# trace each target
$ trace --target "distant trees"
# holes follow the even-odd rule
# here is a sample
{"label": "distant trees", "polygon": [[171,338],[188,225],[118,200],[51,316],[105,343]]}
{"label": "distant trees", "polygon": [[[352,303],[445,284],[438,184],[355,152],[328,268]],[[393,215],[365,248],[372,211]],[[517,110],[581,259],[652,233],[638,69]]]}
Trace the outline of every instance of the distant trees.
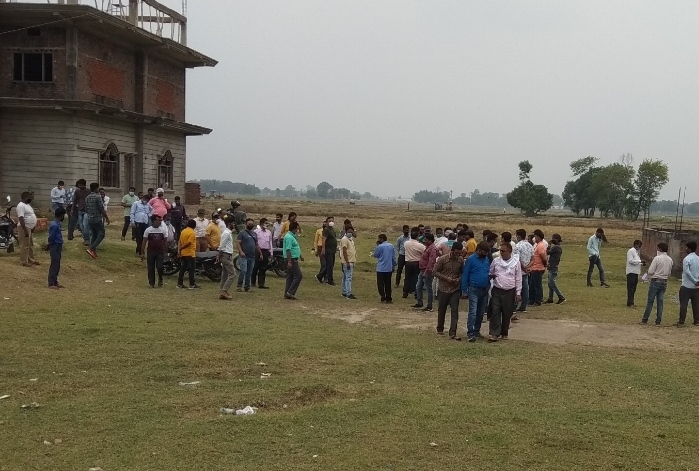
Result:
{"label": "distant trees", "polygon": [[553,196],[544,185],[538,185],[533,183],[529,177],[533,167],[527,159],[518,163],[520,184],[506,195],[507,202],[512,206],[521,210],[527,216],[533,216],[539,213],[550,209],[553,203]]}
{"label": "distant trees", "polygon": [[637,220],[641,213],[647,218],[653,203],[657,200],[660,191],[669,180],[667,164],[659,160],[644,160],[636,171],[633,166],[633,155],[625,154],[620,157],[619,162],[602,167],[597,167],[598,158],[590,156],[573,161],[570,166],[573,175],[579,178],[567,182],[562,195],[566,206],[577,215],[594,216],[598,208],[603,217],[613,217],[619,219]]}
{"label": "distant trees", "polygon": [[450,196],[449,192],[443,191],[436,191],[422,190],[413,194],[412,200],[419,203],[443,203],[449,201]]}
{"label": "distant trees", "polygon": [[229,181],[213,180],[198,180],[201,190],[207,193],[210,191],[215,191],[223,193],[232,193],[244,195],[257,195],[261,193],[260,189],[254,185]]}

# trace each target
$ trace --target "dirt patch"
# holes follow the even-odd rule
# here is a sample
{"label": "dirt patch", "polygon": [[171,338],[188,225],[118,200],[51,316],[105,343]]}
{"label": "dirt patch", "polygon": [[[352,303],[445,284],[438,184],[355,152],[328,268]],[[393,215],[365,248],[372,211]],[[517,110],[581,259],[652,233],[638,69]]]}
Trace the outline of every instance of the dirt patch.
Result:
{"label": "dirt patch", "polygon": [[[660,350],[693,353],[699,353],[699,328],[690,326],[680,329],[668,326],[663,327],[582,322],[571,320],[523,319],[511,325],[509,338],[515,340],[561,345],[569,344],[608,347],[634,348],[646,350]],[[374,308],[358,312],[338,311],[320,312],[323,317],[338,319],[354,324],[359,323],[378,326],[393,326],[397,328],[434,331],[436,324],[436,311],[429,313],[416,312],[408,309],[382,308]],[[460,334],[465,328],[467,312],[460,312]],[[483,323],[482,332],[487,333],[487,322]]]}

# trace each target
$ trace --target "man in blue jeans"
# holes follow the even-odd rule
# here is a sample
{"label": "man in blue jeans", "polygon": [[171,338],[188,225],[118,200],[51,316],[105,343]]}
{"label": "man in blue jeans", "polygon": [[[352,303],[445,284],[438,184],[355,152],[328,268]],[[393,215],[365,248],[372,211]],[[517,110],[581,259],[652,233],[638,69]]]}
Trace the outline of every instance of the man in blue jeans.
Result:
{"label": "man in blue jeans", "polygon": [[490,279],[489,275],[490,267],[490,261],[488,257],[490,250],[490,245],[486,242],[480,242],[477,247],[476,253],[467,259],[463,269],[462,280],[461,285],[462,297],[469,300],[469,311],[467,325],[467,337],[469,342],[473,342],[482,337],[480,330],[488,300],[488,293],[490,286]]}
{"label": "man in blue jeans", "polygon": [[238,268],[240,272],[237,284],[237,291],[242,291],[244,286],[245,293],[250,291],[252,273],[254,266],[256,257],[263,257],[257,241],[257,235],[254,231],[255,224],[253,220],[249,218],[245,222],[245,229],[238,234],[237,241],[237,246],[239,257]]}
{"label": "man in blue jeans", "polygon": [[[420,270],[416,287],[416,304],[411,307],[417,309],[422,309],[423,312],[431,312],[433,309],[433,281],[434,277],[433,270],[434,266],[439,255],[437,247],[434,243],[435,239],[434,235],[430,233],[426,233],[424,237],[423,243],[426,247],[419,261],[419,268]],[[423,309],[423,287],[427,292],[427,305]]]}
{"label": "man in blue jeans", "polygon": [[600,253],[601,243],[607,241],[602,228],[598,228],[595,234],[588,239],[587,250],[588,251],[589,265],[587,276],[587,286],[592,288],[591,276],[596,266],[599,272],[600,284],[602,287],[609,288],[609,286],[605,280],[605,272],[602,263]]}
{"label": "man in blue jeans", "polygon": [[104,223],[109,224],[110,220],[104,208],[103,201],[98,191],[100,185],[94,182],[90,184],[90,193],[85,200],[85,218],[89,228],[90,240],[89,247],[85,250],[93,259],[97,259],[96,249],[101,243],[105,236],[105,230]]}
{"label": "man in blue jeans", "polygon": [[[517,242],[515,246],[513,254],[518,256],[520,261],[522,272],[522,282],[521,303],[517,311],[519,313],[526,313],[529,300],[529,274],[534,252],[533,246],[531,244],[527,239],[527,234],[525,229],[517,229],[516,234]],[[517,321],[518,317],[516,315],[512,317],[512,321]]]}
{"label": "man in blue jeans", "polygon": [[646,325],[653,307],[654,301],[657,303],[657,311],[655,325],[660,326],[661,324],[664,304],[664,297],[667,287],[667,281],[672,272],[673,260],[667,255],[668,245],[660,242],[657,246],[657,255],[653,260],[647,272],[647,274],[651,281],[649,288],[646,308],[644,312],[641,324]]}

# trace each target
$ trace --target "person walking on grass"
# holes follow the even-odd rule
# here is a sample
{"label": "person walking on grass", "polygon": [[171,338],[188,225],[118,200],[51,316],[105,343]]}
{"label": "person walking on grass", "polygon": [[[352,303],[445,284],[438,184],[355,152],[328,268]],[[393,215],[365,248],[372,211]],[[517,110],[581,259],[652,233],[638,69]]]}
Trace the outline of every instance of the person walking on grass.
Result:
{"label": "person walking on grass", "polygon": [[[83,241],[83,246],[89,246],[90,236],[89,226],[85,211],[85,203],[87,198],[90,194],[90,189],[86,187],[86,182],[83,178],[77,181],[78,188],[74,193],[72,209],[78,215],[76,223],[82,233]],[[68,239],[72,240],[73,233],[69,230]]]}
{"label": "person walking on grass", "polygon": [[64,207],[65,203],[65,199],[66,191],[64,187],[64,181],[58,181],[57,186],[52,189],[51,192],[52,212],[53,212],[60,207]]}
{"label": "person walking on grass", "polygon": [[[257,235],[254,231],[254,222],[251,218],[247,218],[245,222],[245,229],[239,232],[237,238],[237,249],[239,254],[238,263],[239,275],[237,283],[237,291],[242,291],[249,292],[251,288],[252,271],[256,260],[261,254],[257,239]],[[236,219],[236,229],[238,226]]]}
{"label": "person walking on grass", "polygon": [[682,284],[680,288],[679,295],[680,306],[679,313],[679,321],[675,324],[678,328],[684,326],[686,318],[689,303],[691,302],[693,317],[693,325],[699,326],[699,257],[696,252],[697,248],[697,242],[691,241],[686,243],[686,248],[687,254],[683,260]]}
{"label": "person walking on grass", "polygon": [[124,213],[124,223],[122,229],[121,236],[121,240],[124,241],[127,233],[131,225],[131,211],[133,204],[137,202],[140,198],[136,195],[136,191],[134,187],[130,187],[128,193],[124,195],[121,201],[121,205],[123,209]]}
{"label": "person walking on grass", "polygon": [[632,248],[627,251],[626,262],[627,297],[627,307],[634,308],[635,306],[635,295],[641,271],[641,267],[646,264],[640,259],[640,250],[642,246],[642,241],[638,240],[634,240]]}
{"label": "person walking on grass", "polygon": [[342,281],[342,296],[348,299],[356,300],[357,299],[352,292],[352,284],[354,269],[356,261],[356,251],[354,239],[354,230],[352,226],[345,228],[345,232],[340,242],[340,256],[343,276]]}
{"label": "person walking on grass", "polygon": [[511,316],[517,304],[520,300],[522,285],[521,266],[517,257],[512,257],[512,247],[510,243],[504,241],[500,246],[500,256],[493,261],[489,269],[489,279],[493,279],[493,285],[491,293],[491,311],[489,321],[489,341],[507,340],[508,336]]}
{"label": "person walking on grass", "polygon": [[449,338],[453,340],[461,340],[457,335],[460,295],[460,288],[462,281],[462,268],[464,263],[461,255],[463,248],[461,243],[457,242],[452,245],[452,250],[449,254],[438,257],[434,265],[433,271],[434,275],[439,281],[439,288],[437,293],[438,301],[438,306],[437,325],[436,330],[438,335],[444,335],[445,320],[447,308],[451,309],[451,317],[449,329]]}
{"label": "person walking on grass", "polygon": [[667,282],[672,271],[673,261],[667,254],[668,247],[666,243],[659,243],[657,246],[657,254],[652,261],[647,273],[651,281],[649,287],[646,308],[644,312],[641,324],[647,324],[654,302],[657,304],[657,310],[655,323],[656,327],[661,325],[664,303],[664,297],[667,287]]}
{"label": "person walking on grass", "polygon": [[377,259],[376,271],[378,292],[380,296],[381,303],[392,304],[392,278],[393,272],[397,265],[395,254],[395,250],[392,244],[387,241],[387,236],[382,233],[378,237],[372,256]]}
{"label": "person walking on grass", "polygon": [[546,270],[547,264],[547,258],[546,245],[542,242],[544,238],[544,233],[538,229],[534,231],[534,238],[535,242],[534,251],[530,267],[530,292],[531,296],[530,303],[533,306],[541,306],[543,301],[543,275]]}
{"label": "person walking on grass", "polygon": [[558,233],[552,235],[550,243],[547,250],[548,257],[548,284],[549,292],[546,304],[552,304],[554,301],[554,292],[558,298],[556,304],[560,304],[565,303],[566,299],[558,287],[556,282],[558,274],[559,266],[562,254],[562,246],[561,248],[562,238]]}
{"label": "person walking on grass", "polygon": [[[534,253],[534,247],[528,242],[526,230],[522,229],[518,229],[516,232],[516,236],[517,240],[513,254],[518,256],[522,271],[522,282],[521,301],[518,308],[516,309],[517,313],[526,313],[529,300],[529,277],[530,268]],[[512,318],[513,322],[519,320],[518,316],[516,313]]]}
{"label": "person walking on grass", "polygon": [[147,267],[148,279],[150,288],[155,288],[155,277],[157,268],[158,280],[158,287],[163,287],[163,273],[164,269],[163,264],[168,245],[167,241],[169,230],[163,223],[162,217],[154,213],[151,217],[151,226],[146,229],[144,233],[140,254],[141,262],[145,259],[147,253]]}
{"label": "person walking on grass", "polygon": [[301,252],[300,246],[297,239],[300,228],[296,221],[292,221],[289,225],[289,229],[284,236],[283,243],[283,249],[287,264],[287,274],[284,295],[284,299],[297,300],[296,294],[302,280],[303,276],[299,265],[299,261],[304,261]]}
{"label": "person walking on grass", "polygon": [[327,279],[327,284],[333,286],[335,285],[333,272],[334,270],[335,258],[338,246],[337,238],[334,227],[334,221],[333,217],[328,217],[326,220],[327,226],[323,232],[322,238],[321,257],[323,257],[325,261],[325,265],[316,276],[316,277],[321,284]]}
{"label": "person walking on grass", "polygon": [[324,231],[327,227],[327,220],[322,222],[322,227],[316,230],[314,241],[314,251],[319,260],[320,270],[322,273],[325,269],[325,257],[322,256],[323,236]]}
{"label": "person walking on grass", "polygon": [[218,260],[221,264],[222,272],[220,287],[219,299],[224,300],[232,300],[229,291],[235,279],[235,271],[233,251],[233,230],[235,227],[235,217],[224,217],[226,225],[226,229],[222,232],[218,252]]}
{"label": "person walking on grass", "polygon": [[463,299],[468,299],[469,303],[469,309],[467,321],[467,338],[469,342],[473,342],[482,337],[480,330],[488,302],[488,296],[490,285],[489,271],[491,263],[488,257],[490,250],[490,245],[484,241],[478,244],[474,255],[468,258],[462,268],[463,271],[461,279],[461,294]]}
{"label": "person walking on grass", "polygon": [[[423,312],[431,312],[433,308],[433,287],[434,273],[433,275],[434,266],[438,257],[438,253],[437,248],[434,242],[435,238],[432,233],[426,233],[423,242],[425,249],[419,261],[419,269],[418,280],[416,286],[416,304],[411,307],[417,309],[422,309]],[[423,308],[423,289],[427,290],[427,305]]]}
{"label": "person walking on grass", "polygon": [[136,253],[139,254],[141,249],[142,244],[145,231],[150,223],[153,212],[152,208],[148,203],[148,196],[144,193],[140,199],[132,204],[129,218],[131,227],[134,229],[136,242]]}
{"label": "person walking on grass", "polygon": [[264,290],[269,289],[266,285],[266,273],[268,269],[270,260],[273,255],[274,246],[273,245],[273,233],[267,229],[267,218],[261,218],[259,222],[259,226],[255,231],[260,251],[260,255],[256,261],[253,269],[251,283],[251,287],[257,287]]}
{"label": "person walking on grass", "polygon": [[66,212],[65,207],[58,207],[54,213],[55,217],[49,226],[48,245],[51,260],[48,273],[48,285],[49,289],[55,290],[65,287],[58,282],[58,277],[60,270],[61,259],[63,243],[62,232],[62,225]]}
{"label": "person walking on grass", "polygon": [[418,227],[412,227],[410,234],[411,239],[404,243],[405,255],[405,278],[403,286],[403,298],[407,298],[411,293],[415,293],[419,272],[419,262],[425,249],[425,247],[418,239],[420,233]]}
{"label": "person walking on grass", "polygon": [[93,259],[97,259],[97,254],[96,250],[103,240],[105,236],[105,223],[109,225],[110,221],[104,207],[102,198],[98,191],[99,189],[99,184],[94,182],[90,184],[90,193],[85,200],[85,213],[89,227],[90,239],[90,244],[86,251]]}
{"label": "person walking on grass", "polygon": [[18,226],[17,231],[20,250],[20,259],[21,265],[27,267],[41,264],[35,260],[34,251],[33,233],[37,223],[37,219],[33,208],[31,204],[33,197],[32,193],[24,191],[21,195],[21,201],[16,208],[16,212],[18,219]]}
{"label": "person walking on grass", "polygon": [[188,221],[187,227],[183,229],[180,235],[178,246],[178,256],[180,260],[180,271],[178,277],[178,281],[177,288],[184,289],[184,276],[187,272],[189,276],[189,289],[199,289],[199,285],[196,285],[194,275],[195,275],[196,239],[195,230],[197,223],[194,219]]}
{"label": "person walking on grass", "polygon": [[602,264],[600,252],[602,242],[607,242],[606,237],[602,228],[598,228],[593,236],[588,239],[587,248],[589,260],[589,266],[587,276],[587,286],[592,287],[593,285],[591,279],[595,266],[596,266],[599,272],[600,284],[602,287],[609,288],[609,286],[605,280],[605,272]]}
{"label": "person walking on grass", "polygon": [[400,285],[402,276],[405,265],[405,248],[404,246],[407,241],[410,240],[410,227],[407,225],[403,225],[402,231],[402,235],[397,239],[396,244],[396,249],[398,253],[395,286],[397,289]]}

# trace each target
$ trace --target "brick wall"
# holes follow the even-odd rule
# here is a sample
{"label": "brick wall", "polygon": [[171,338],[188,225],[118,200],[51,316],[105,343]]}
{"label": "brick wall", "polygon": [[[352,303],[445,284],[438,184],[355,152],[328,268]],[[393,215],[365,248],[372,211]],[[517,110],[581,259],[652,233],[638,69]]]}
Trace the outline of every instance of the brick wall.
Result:
{"label": "brick wall", "polygon": [[144,113],[150,115],[166,117],[180,121],[185,121],[185,70],[181,67],[153,57],[149,57],[147,87],[144,105]]}
{"label": "brick wall", "polygon": [[98,38],[87,33],[80,31],[78,35],[78,65],[76,89],[76,99],[90,101],[131,111],[135,111],[135,53],[122,47],[103,39]]}
{"label": "brick wall", "polygon": [[657,245],[662,242],[668,244],[668,254],[673,260],[673,274],[676,276],[681,276],[682,270],[682,262],[686,254],[686,243],[690,241],[699,241],[699,232],[686,232],[675,234],[675,231],[665,231],[645,228],[643,231],[642,239],[643,245],[641,249],[641,258],[649,263],[656,255]]}
{"label": "brick wall", "polygon": [[201,202],[201,192],[199,183],[193,182],[186,182],[185,185],[185,189],[184,204],[189,205],[199,205]]}
{"label": "brick wall", "polygon": [[[27,29],[1,35],[0,46],[0,96],[26,98],[53,99],[64,99],[66,95],[66,52],[65,48],[66,38],[66,32],[64,28],[47,28],[40,28],[38,36],[29,36]],[[14,52],[49,52],[53,54],[53,82],[15,82],[13,78]]]}

